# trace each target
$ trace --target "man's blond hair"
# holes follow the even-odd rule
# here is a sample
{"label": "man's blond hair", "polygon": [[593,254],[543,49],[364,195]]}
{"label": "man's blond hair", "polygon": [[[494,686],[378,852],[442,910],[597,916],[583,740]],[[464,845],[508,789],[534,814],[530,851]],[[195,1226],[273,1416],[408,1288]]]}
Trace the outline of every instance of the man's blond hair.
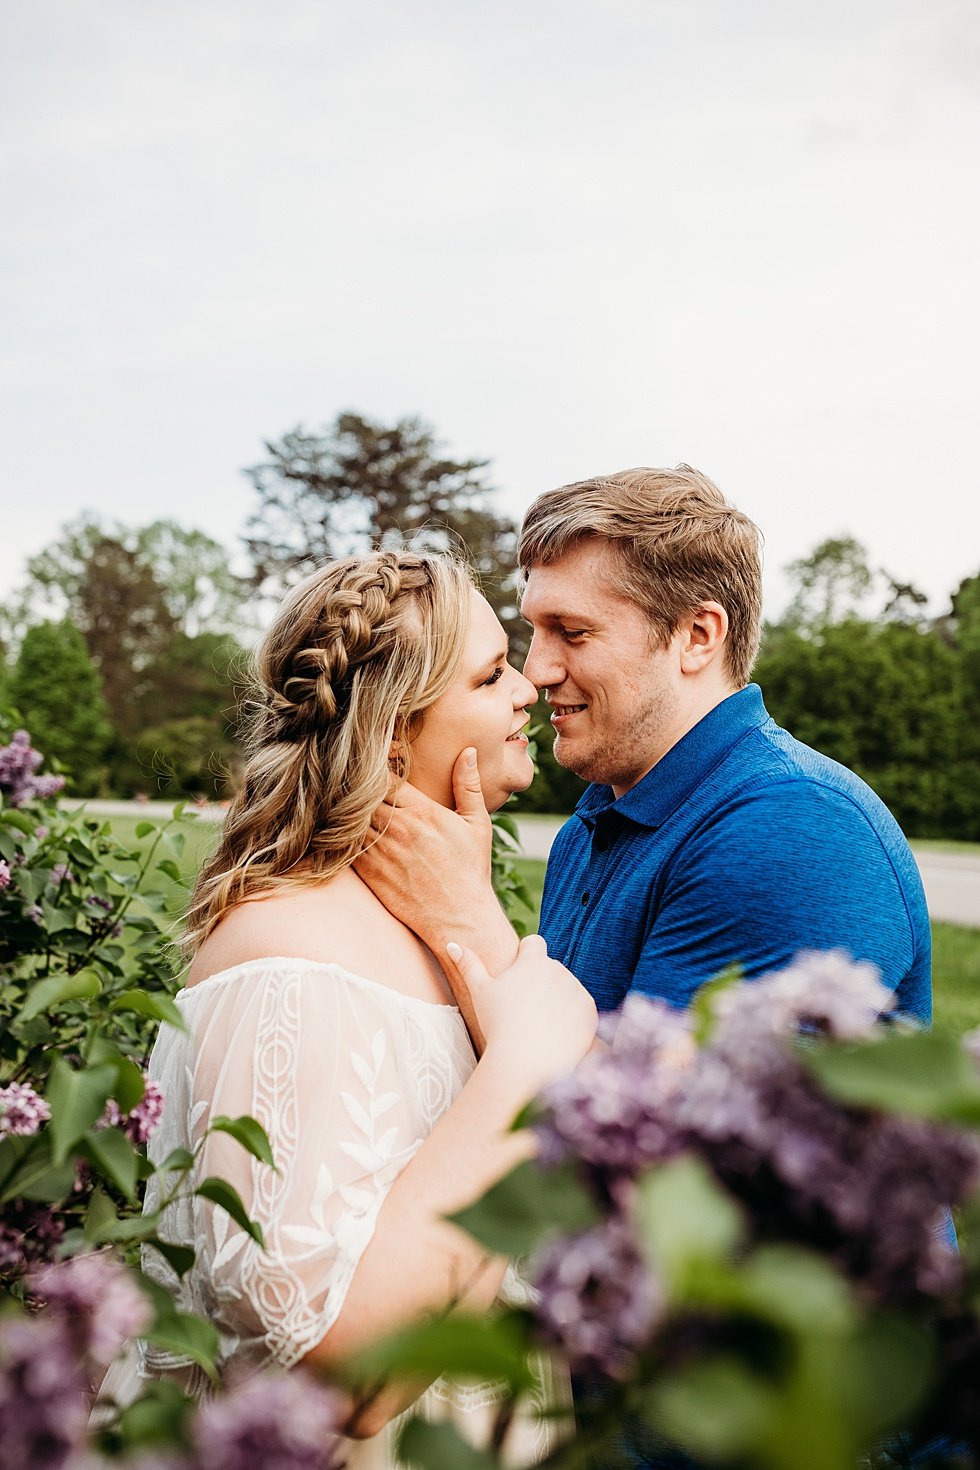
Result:
{"label": "man's blond hair", "polygon": [[538,496],[525,516],[518,549],[519,564],[525,575],[535,566],[552,564],[585,539],[607,540],[619,553],[622,570],[615,589],[639,606],[648,617],[659,646],[665,646],[683,618],[708,601],[720,602],[729,616],[729,629],[725,652],[727,673],[736,689],[748,683],[761,637],[761,535],[753,520],[728,503],[714,482],[684,463],[673,469],[636,468],[563,486]]}

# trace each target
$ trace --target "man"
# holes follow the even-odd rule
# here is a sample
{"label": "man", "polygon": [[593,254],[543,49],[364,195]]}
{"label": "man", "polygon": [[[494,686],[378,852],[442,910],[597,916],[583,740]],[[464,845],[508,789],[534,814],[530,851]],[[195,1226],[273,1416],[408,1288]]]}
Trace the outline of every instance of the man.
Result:
{"label": "man", "polygon": [[[930,1017],[930,930],[921,882],[906,840],[883,804],[853,773],[795,741],[768,717],[759,688],[748,681],[761,634],[761,572],[758,529],[707,478],[683,464],[675,470],[636,469],[563,487],[540,496],[526,516],[518,553],[526,581],[522,609],[534,632],[524,672],[547,695],[558,761],[590,783],[554,845],[547,869],[540,927],[552,954],[575,972],[604,1009],[613,1009],[633,990],[685,1006],[699,986],[733,962],[750,978],[786,965],[801,948],[839,949],[877,966],[903,1012],[925,1023]],[[511,961],[517,944],[489,888],[487,830],[475,764],[460,760],[456,787],[457,813],[434,808],[405,787],[376,819],[388,835],[357,866],[370,885],[442,957],[452,938],[474,947],[493,972]]]}

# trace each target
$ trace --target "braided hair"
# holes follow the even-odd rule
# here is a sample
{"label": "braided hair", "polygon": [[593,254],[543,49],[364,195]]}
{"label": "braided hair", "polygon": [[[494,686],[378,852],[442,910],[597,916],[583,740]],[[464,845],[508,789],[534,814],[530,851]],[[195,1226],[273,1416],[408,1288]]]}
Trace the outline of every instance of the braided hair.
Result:
{"label": "braided hair", "polygon": [[330,563],[299,584],[285,599],[256,655],[256,691],[247,738],[248,757],[240,790],[228,813],[219,847],[201,869],[187,916],[186,947],[193,953],[231,906],[263,891],[322,882],[350,864],[362,849],[372,813],[386,793],[393,763],[399,776],[408,775],[412,741],[428,708],[450,687],[460,667],[467,628],[472,579],[467,566],[450,556],[402,551],[375,552]]}

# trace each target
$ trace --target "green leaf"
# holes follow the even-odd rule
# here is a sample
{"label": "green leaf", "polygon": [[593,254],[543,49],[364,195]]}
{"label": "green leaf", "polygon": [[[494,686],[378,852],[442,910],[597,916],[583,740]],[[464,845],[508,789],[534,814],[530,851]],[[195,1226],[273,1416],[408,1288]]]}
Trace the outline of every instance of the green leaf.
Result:
{"label": "green leaf", "polygon": [[123,1409],[118,1420],[118,1429],[125,1449],[135,1451],[148,1447],[160,1446],[169,1448],[184,1441],[193,1404],[177,1385],[165,1380],[148,1380],[139,1397]]}
{"label": "green leaf", "polygon": [[113,1086],[112,1095],[122,1113],[128,1113],[139,1104],[145,1093],[145,1077],[140,1068],[130,1059],[121,1054],[110,1064],[114,1067],[116,1075]]}
{"label": "green leaf", "polygon": [[115,1204],[101,1187],[96,1187],[90,1198],[85,1218],[84,1231],[86,1241],[91,1244],[99,1242],[101,1231],[117,1222],[118,1216]]}
{"label": "green leaf", "polygon": [[238,1192],[225,1180],[214,1177],[208,1177],[194,1191],[196,1196],[207,1199],[223,1208],[260,1246],[264,1247],[264,1237],[261,1225],[249,1217]]}
{"label": "green leaf", "polygon": [[777,1325],[800,1334],[819,1333],[829,1336],[845,1334],[853,1328],[856,1316],[850,1290],[842,1277],[827,1260],[802,1248],[777,1244],[760,1248],[738,1273],[741,1306]]}
{"label": "green leaf", "polygon": [[194,1265],[196,1258],[196,1251],[191,1247],[166,1241],[155,1235],[148,1237],[148,1244],[152,1245],[164,1258],[178,1276],[182,1278]]}
{"label": "green leaf", "polygon": [[75,1180],[75,1167],[73,1159],[56,1165],[52,1163],[50,1137],[46,1133],[28,1141],[29,1145],[15,1168],[6,1178],[0,1198],[0,1202],[20,1198],[45,1203],[59,1203],[71,1193]]}
{"label": "green leaf", "polygon": [[32,983],[26,1002],[20,1012],[20,1021],[29,1021],[43,1011],[53,1009],[65,1003],[82,999],[91,999],[98,995],[102,988],[101,980],[93,969],[83,969],[73,975],[57,975]]}
{"label": "green leaf", "polygon": [[58,1165],[63,1162],[72,1148],[102,1114],[116,1082],[115,1065],[105,1064],[74,1071],[61,1056],[55,1062],[49,1080],[46,1099],[51,1109],[50,1133],[52,1138],[53,1162]]}
{"label": "green leaf", "polygon": [[644,1414],[651,1426],[694,1454],[712,1461],[731,1462],[763,1440],[777,1409],[776,1390],[749,1370],[746,1365],[736,1359],[719,1357],[695,1362],[689,1366],[661,1379],[645,1399]]}
{"label": "green leaf", "polygon": [[845,1104],[940,1120],[980,1123],[980,1086],[973,1063],[955,1038],[927,1031],[890,1032],[882,1038],[862,1045],[818,1044],[799,1048],[799,1059],[830,1096]]}
{"label": "green leaf", "polygon": [[465,1441],[453,1423],[431,1423],[415,1417],[407,1423],[399,1436],[397,1454],[399,1464],[416,1467],[420,1470],[497,1470],[499,1461]]}
{"label": "green leaf", "polygon": [[488,1190],[477,1202],[447,1217],[496,1254],[519,1256],[527,1254],[547,1236],[559,1232],[569,1234],[586,1230],[597,1224],[599,1219],[597,1207],[571,1164],[546,1171],[532,1160],[521,1164]]}
{"label": "green leaf", "polygon": [[159,1211],[148,1214],[131,1216],[105,1222],[94,1235],[93,1244],[113,1243],[124,1244],[129,1242],[149,1240],[153,1235],[159,1222]]}
{"label": "green leaf", "polygon": [[156,827],[154,823],[150,821],[144,820],[137,823],[135,830],[135,835],[137,839],[142,839],[156,831]]}
{"label": "green leaf", "polygon": [[112,1012],[126,1011],[170,1024],[181,1030],[187,1030],[186,1025],[179,1009],[170,996],[160,992],[151,992],[129,989],[115,996],[108,1008]]}
{"label": "green leaf", "polygon": [[723,970],[715,977],[699,988],[690,1004],[690,1011],[694,1036],[699,1045],[703,1045],[711,1036],[715,1023],[714,1006],[717,996],[724,991],[741,982],[744,972],[740,965],[732,965]]}
{"label": "green leaf", "polygon": [[705,1261],[724,1261],[733,1253],[742,1232],[742,1218],[739,1208],[700,1160],[690,1156],[684,1156],[650,1170],[637,1183],[636,1220],[639,1239],[650,1268],[676,1295],[683,1296],[689,1285],[692,1268]]}
{"label": "green leaf", "polygon": [[146,1335],[146,1340],[153,1345],[179,1356],[187,1358],[201,1366],[213,1381],[217,1378],[216,1359],[220,1344],[217,1331],[210,1323],[195,1315],[175,1311],[160,1316],[154,1326]]}
{"label": "green leaf", "polygon": [[83,1148],[86,1155],[99,1171],[128,1199],[134,1199],[138,1173],[138,1156],[129,1139],[118,1129],[110,1127],[90,1132],[84,1139]]}
{"label": "green leaf", "polygon": [[163,859],[156,864],[156,870],[162,873],[174,881],[182,884],[184,881],[184,876],[181,871],[176,862],[171,859]]}
{"label": "green leaf", "polygon": [[250,1155],[276,1170],[270,1142],[264,1129],[252,1116],[243,1115],[234,1119],[221,1115],[212,1120],[207,1130],[208,1134],[215,1132],[222,1132],[234,1138]]}
{"label": "green leaf", "polygon": [[514,1391],[530,1387],[534,1380],[527,1361],[527,1345],[520,1323],[513,1317],[472,1317],[456,1314],[414,1324],[354,1355],[347,1366],[354,1380],[372,1382],[393,1379],[434,1378],[451,1369],[454,1378],[478,1380],[505,1379]]}
{"label": "green leaf", "polygon": [[156,1168],[155,1172],[162,1174],[178,1170],[186,1170],[194,1165],[194,1155],[186,1149],[180,1147],[173,1150]]}

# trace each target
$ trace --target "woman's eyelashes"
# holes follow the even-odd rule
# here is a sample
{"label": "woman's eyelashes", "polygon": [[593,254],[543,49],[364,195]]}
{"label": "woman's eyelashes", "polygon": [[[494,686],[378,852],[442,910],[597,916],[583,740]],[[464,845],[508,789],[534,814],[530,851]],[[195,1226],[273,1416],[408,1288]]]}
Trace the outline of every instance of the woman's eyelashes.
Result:
{"label": "woman's eyelashes", "polygon": [[493,671],[487,679],[483,683],[483,688],[494,684],[502,677],[504,670],[503,665],[498,665]]}

